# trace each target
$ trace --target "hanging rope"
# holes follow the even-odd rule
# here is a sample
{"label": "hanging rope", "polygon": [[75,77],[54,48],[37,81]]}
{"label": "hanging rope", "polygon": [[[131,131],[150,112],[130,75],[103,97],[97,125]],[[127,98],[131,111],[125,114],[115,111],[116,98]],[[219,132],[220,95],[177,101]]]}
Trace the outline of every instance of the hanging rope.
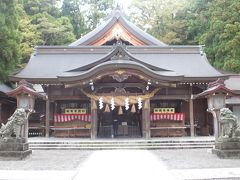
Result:
{"label": "hanging rope", "polygon": [[88,97],[96,101],[99,101],[99,98],[103,97],[103,102],[107,104],[111,104],[111,100],[114,96],[114,104],[117,106],[125,106],[125,100],[127,96],[128,98],[129,105],[136,104],[138,103],[138,98],[141,98],[142,100],[143,101],[147,99],[149,99],[155,95],[160,89],[161,88],[157,88],[150,93],[143,95],[132,95],[128,96],[120,95],[105,95],[107,96],[99,95],[99,96],[94,94],[88,93],[81,89],[82,93]]}

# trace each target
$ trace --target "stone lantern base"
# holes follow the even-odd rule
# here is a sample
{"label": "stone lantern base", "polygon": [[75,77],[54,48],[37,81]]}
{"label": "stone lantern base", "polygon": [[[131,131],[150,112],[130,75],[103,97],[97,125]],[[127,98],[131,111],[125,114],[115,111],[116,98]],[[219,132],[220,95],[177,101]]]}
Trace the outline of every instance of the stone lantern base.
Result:
{"label": "stone lantern base", "polygon": [[25,158],[31,154],[32,152],[33,151],[29,149],[29,145],[26,141],[25,139],[11,139],[13,138],[9,139],[3,140],[5,139],[0,140],[0,157],[6,159],[16,159],[21,160]]}
{"label": "stone lantern base", "polygon": [[214,155],[215,153],[219,158],[228,159],[240,159],[240,138],[222,138],[224,139],[220,139],[215,142],[215,147],[212,151]]}

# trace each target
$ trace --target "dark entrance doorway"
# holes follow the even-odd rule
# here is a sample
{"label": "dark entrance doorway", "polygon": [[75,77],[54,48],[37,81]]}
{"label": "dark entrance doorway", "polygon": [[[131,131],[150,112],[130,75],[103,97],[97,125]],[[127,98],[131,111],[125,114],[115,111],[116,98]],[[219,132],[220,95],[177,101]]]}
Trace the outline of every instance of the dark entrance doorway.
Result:
{"label": "dark entrance doorway", "polygon": [[119,107],[116,107],[115,109],[109,112],[100,111],[99,109],[98,114],[98,132],[97,134],[99,138],[137,138],[142,137],[142,111],[140,110],[135,111],[137,112],[132,112],[129,110],[122,109],[122,114],[119,114]]}

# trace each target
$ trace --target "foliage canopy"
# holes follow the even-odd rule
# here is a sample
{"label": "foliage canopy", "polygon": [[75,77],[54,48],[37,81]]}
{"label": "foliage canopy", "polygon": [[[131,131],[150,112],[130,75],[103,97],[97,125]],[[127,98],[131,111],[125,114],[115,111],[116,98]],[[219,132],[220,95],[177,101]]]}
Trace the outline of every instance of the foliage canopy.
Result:
{"label": "foliage canopy", "polygon": [[[128,13],[129,19],[146,31],[167,44],[176,45],[201,44],[205,45],[205,51],[210,62],[216,68],[239,73],[240,69],[240,0],[143,0],[132,0],[131,6],[125,11]],[[0,80],[7,80],[8,75],[18,68],[24,66],[28,61],[35,45],[67,45],[93,29],[110,13],[113,8],[114,0],[15,0],[0,0]]]}

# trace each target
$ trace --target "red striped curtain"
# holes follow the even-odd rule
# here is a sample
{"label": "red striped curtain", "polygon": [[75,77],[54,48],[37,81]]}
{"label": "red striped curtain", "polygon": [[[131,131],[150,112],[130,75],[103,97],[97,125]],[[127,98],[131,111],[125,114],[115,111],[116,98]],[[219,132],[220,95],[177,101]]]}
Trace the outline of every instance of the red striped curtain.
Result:
{"label": "red striped curtain", "polygon": [[54,117],[54,122],[56,123],[65,122],[76,121],[91,122],[91,114],[55,114]]}
{"label": "red striped curtain", "polygon": [[178,121],[184,121],[185,119],[185,113],[153,113],[150,115],[151,121],[169,120]]}

